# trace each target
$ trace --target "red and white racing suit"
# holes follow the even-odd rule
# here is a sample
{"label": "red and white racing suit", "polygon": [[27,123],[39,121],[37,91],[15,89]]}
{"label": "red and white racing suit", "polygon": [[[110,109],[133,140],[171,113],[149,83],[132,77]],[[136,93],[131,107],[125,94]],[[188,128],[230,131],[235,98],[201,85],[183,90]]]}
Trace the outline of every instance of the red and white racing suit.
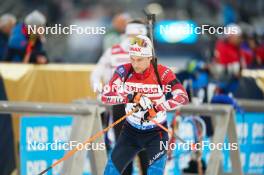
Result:
{"label": "red and white racing suit", "polygon": [[94,70],[91,75],[91,82],[94,88],[95,87],[100,87],[101,81],[102,79],[103,83],[103,84],[107,84],[111,78],[117,66],[128,63],[130,62],[129,57],[128,50],[129,40],[130,39],[126,38],[119,44],[117,44],[106,50],[102,56],[100,58]]}
{"label": "red and white racing suit", "polygon": [[[166,123],[166,111],[174,110],[180,105],[188,103],[188,96],[185,90],[181,84],[176,78],[175,74],[168,68],[162,65],[158,65],[158,73],[159,73],[162,85],[162,90],[159,84],[152,65],[142,74],[137,73],[133,70],[132,65],[129,63],[117,67],[115,72],[107,87],[105,85],[101,99],[103,103],[110,104],[126,104],[126,111],[131,111],[129,110],[133,107],[133,103],[129,103],[128,94],[132,92],[137,92],[143,94],[153,101],[156,110],[158,111],[155,120],[160,123]],[[127,122],[134,127],[141,130],[147,130],[156,127],[155,123],[149,122],[144,122],[142,125],[142,118],[147,111],[140,111],[131,115],[126,118]],[[166,100],[165,93],[171,93],[172,97]]]}

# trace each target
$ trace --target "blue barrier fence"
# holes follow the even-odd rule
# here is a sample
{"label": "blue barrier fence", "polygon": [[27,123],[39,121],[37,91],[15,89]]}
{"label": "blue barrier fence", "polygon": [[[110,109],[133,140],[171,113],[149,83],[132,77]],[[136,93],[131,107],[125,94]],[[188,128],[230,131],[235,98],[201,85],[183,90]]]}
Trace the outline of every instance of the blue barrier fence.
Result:
{"label": "blue barrier fence", "polygon": [[[21,175],[30,175],[36,174],[58,159],[62,157],[64,153],[63,145],[68,142],[69,135],[71,130],[72,116],[37,116],[31,117],[25,116],[21,118],[20,133],[21,133],[20,137]],[[236,118],[238,135],[239,139],[239,144],[241,152],[241,158],[244,174],[253,173],[264,174],[264,113],[245,113],[244,117],[239,113],[237,113]],[[187,167],[188,163],[191,158],[191,152],[177,149],[173,153],[175,158],[167,162],[166,171],[168,175],[176,174],[180,174],[181,170]],[[193,142],[193,132],[192,127],[189,122],[185,121],[183,117],[180,117],[182,121],[179,128],[179,135],[187,141]],[[226,172],[230,171],[231,165],[229,155],[229,151],[223,151],[224,158],[223,161],[224,171]],[[207,162],[209,157],[210,151],[209,147],[205,147],[203,151],[203,159]],[[59,165],[47,174],[49,175],[56,175],[60,173],[62,165]],[[90,170],[88,157],[84,167],[84,174],[89,175]],[[168,113],[168,121],[170,122],[173,117],[173,113]],[[209,142],[210,138],[206,138],[203,140]],[[52,148],[52,145],[47,146],[47,144],[55,143]],[[57,151],[52,149],[57,145]],[[134,174],[137,174],[138,169],[135,169]]]}

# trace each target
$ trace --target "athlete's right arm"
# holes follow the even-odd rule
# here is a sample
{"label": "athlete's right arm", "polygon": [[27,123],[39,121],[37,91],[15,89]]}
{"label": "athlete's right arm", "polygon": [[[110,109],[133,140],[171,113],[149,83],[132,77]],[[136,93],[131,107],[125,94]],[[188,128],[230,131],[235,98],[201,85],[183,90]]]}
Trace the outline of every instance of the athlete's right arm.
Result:
{"label": "athlete's right arm", "polygon": [[125,76],[126,72],[125,67],[122,65],[118,67],[117,68],[113,76],[107,85],[104,86],[102,95],[101,100],[104,104],[108,104],[112,105],[117,104],[124,104],[129,102],[128,98],[127,97],[127,92],[126,94],[123,88],[123,83],[122,78]]}

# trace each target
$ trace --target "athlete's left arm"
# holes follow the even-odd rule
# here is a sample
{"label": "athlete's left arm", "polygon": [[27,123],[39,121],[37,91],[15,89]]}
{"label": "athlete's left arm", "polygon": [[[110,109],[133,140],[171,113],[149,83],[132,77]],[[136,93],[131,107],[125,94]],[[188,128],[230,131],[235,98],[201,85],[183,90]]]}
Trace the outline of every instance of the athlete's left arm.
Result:
{"label": "athlete's left arm", "polygon": [[156,105],[155,107],[157,111],[167,111],[174,110],[180,105],[184,105],[188,103],[189,102],[188,95],[186,91],[182,85],[176,77],[174,73],[168,68],[167,69],[161,76],[161,79],[162,83],[165,87],[165,89],[169,90],[171,93],[172,97],[162,103]]}

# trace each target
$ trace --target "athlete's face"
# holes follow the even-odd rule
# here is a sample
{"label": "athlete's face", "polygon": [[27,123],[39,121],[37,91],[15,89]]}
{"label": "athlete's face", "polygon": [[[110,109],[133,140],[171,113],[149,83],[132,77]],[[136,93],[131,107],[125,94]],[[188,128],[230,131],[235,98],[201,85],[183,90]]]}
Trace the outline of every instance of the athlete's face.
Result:
{"label": "athlete's face", "polygon": [[131,56],[130,58],[132,66],[136,73],[143,73],[150,65],[150,64],[152,57],[147,57],[149,58],[143,57],[139,57]]}

